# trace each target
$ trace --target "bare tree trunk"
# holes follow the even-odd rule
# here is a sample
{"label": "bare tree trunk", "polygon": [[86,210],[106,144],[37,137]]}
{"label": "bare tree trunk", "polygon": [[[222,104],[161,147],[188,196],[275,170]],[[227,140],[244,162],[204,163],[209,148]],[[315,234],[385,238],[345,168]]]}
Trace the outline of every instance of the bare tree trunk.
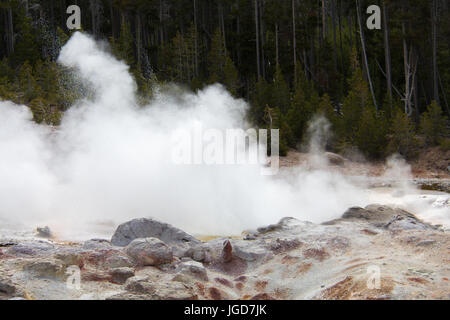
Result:
{"label": "bare tree trunk", "polygon": [[139,12],[137,12],[136,15],[136,40],[137,58],[137,62],[138,68],[142,68],[142,36],[141,32],[142,28],[141,20]]}
{"label": "bare tree trunk", "polygon": [[13,21],[12,8],[10,7],[6,7],[5,16],[6,41],[7,45],[6,47],[7,55],[9,56],[13,54],[14,52],[14,34]]}
{"label": "bare tree trunk", "polygon": [[115,37],[115,24],[114,14],[113,3],[112,5],[113,0],[110,0],[109,2],[110,12],[110,16],[111,30],[111,34],[114,39]]}
{"label": "bare tree trunk", "polygon": [[199,73],[198,64],[198,39],[197,20],[197,9],[196,0],[194,0],[194,28],[195,36],[194,47],[195,53],[194,51],[195,67],[195,75],[197,78]]}
{"label": "bare tree trunk", "polygon": [[332,7],[331,14],[332,18],[333,38],[333,47],[334,45],[333,56],[334,70],[337,74],[338,69],[337,64],[337,46],[336,27],[336,11],[335,4],[336,0],[332,0],[332,4],[331,2]]}
{"label": "bare tree trunk", "polygon": [[99,0],[91,0],[90,2],[91,16],[92,28],[92,32],[95,38],[97,38],[99,35],[99,28],[100,12],[100,8],[101,4],[100,4]]}
{"label": "bare tree trunk", "polygon": [[[241,49],[240,42],[241,41],[240,34],[240,19],[239,10],[238,8],[237,21],[237,35],[238,39],[237,44],[237,62],[239,66],[241,63],[241,52],[240,47]],[[238,2],[237,4],[239,9],[239,0],[238,0]]]}
{"label": "bare tree trunk", "polygon": [[349,19],[347,19],[348,21],[349,35],[350,48],[353,48],[354,44],[353,43],[353,32],[352,23],[353,25],[352,20],[352,16],[349,14],[347,18]]}
{"label": "bare tree trunk", "polygon": [[258,81],[260,80],[261,76],[260,69],[261,71],[260,64],[260,57],[259,38],[259,31],[258,12],[258,0],[254,0],[255,10],[255,20],[256,30],[255,34],[256,46],[257,66],[257,71]]}
{"label": "bare tree trunk", "polygon": [[327,35],[327,21],[326,4],[326,0],[322,0],[322,28],[323,36],[322,36],[324,40],[326,39]]}
{"label": "bare tree trunk", "polygon": [[279,63],[279,52],[278,35],[278,23],[275,23],[275,38],[276,54],[276,64],[278,67]]}
{"label": "bare tree trunk", "polygon": [[343,63],[344,57],[343,47],[342,34],[342,25],[341,18],[342,12],[341,1],[338,1],[338,20],[339,34],[340,50],[341,60],[340,58],[341,67],[341,71],[345,70],[344,69],[344,61]]}
{"label": "bare tree trunk", "polygon": [[378,112],[378,107],[373,87],[372,79],[371,78],[369,66],[368,64],[366,51],[364,34],[361,21],[361,14],[360,9],[359,2],[360,1],[356,0],[357,11],[358,21],[360,32],[360,36],[363,54],[364,62],[366,69],[368,81],[374,104]]}
{"label": "bare tree trunk", "polygon": [[384,39],[385,59],[386,78],[387,82],[387,90],[391,111],[392,109],[392,79],[391,62],[390,43],[389,39],[388,14],[387,8],[385,4],[385,1],[382,2],[383,18]]}
{"label": "bare tree trunk", "polygon": [[219,11],[221,27],[222,31],[223,43],[224,50],[226,51],[226,35],[224,19],[223,9],[222,2],[220,2],[219,5]]}
{"label": "bare tree trunk", "polygon": [[410,114],[410,102],[409,95],[410,89],[411,67],[411,63],[410,59],[411,55],[411,49],[408,50],[408,45],[406,39],[406,28],[404,20],[402,23],[403,45],[404,66],[405,80],[405,86],[404,105],[404,109],[406,114]]}
{"label": "bare tree trunk", "polygon": [[264,31],[265,33],[264,26],[264,25],[262,17],[263,10],[262,3],[260,0],[259,5],[259,19],[261,44],[261,66],[262,76],[265,80],[266,77],[265,72],[265,65],[266,67],[265,61],[264,44],[265,46],[264,35]]}
{"label": "bare tree trunk", "polygon": [[437,0],[432,0],[431,8],[432,7],[431,13],[432,29],[432,48],[433,80],[433,93],[434,99],[438,104],[440,103],[439,96],[439,86],[438,77],[437,54],[437,25],[438,7]]}
{"label": "bare tree trunk", "polygon": [[161,45],[164,45],[164,29],[163,18],[163,14],[164,0],[160,0],[159,17],[160,22],[159,25],[160,35],[160,39]]}
{"label": "bare tree trunk", "polygon": [[295,0],[292,0],[292,19],[293,37],[293,51],[294,69],[294,83],[296,86],[297,82],[297,74],[296,70],[297,66],[296,47],[296,30],[295,11]]}

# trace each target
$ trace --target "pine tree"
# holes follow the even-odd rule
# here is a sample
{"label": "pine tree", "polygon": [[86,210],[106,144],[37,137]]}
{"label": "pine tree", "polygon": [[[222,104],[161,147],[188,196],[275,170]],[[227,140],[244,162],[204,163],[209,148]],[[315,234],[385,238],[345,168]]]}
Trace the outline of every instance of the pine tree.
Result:
{"label": "pine tree", "polygon": [[39,59],[40,55],[38,44],[36,38],[36,30],[32,26],[32,22],[31,18],[22,13],[20,16],[19,25],[19,38],[15,48],[15,52],[13,57],[13,61],[15,65],[20,65],[27,61],[32,65]]}
{"label": "pine tree", "polygon": [[135,62],[134,53],[134,39],[131,31],[129,22],[128,22],[123,19],[121,26],[119,39],[115,40],[114,38],[111,38],[111,43],[113,50],[113,52],[117,58],[126,62],[130,66],[134,66]]}
{"label": "pine tree", "polygon": [[438,144],[443,137],[449,134],[446,126],[447,118],[443,114],[442,110],[435,100],[427,107],[427,111],[423,114],[420,127],[421,131],[424,135],[426,140],[428,144],[434,145]]}
{"label": "pine tree", "polygon": [[278,106],[283,114],[287,114],[290,104],[290,92],[289,87],[285,80],[280,68],[279,64],[276,68],[276,70],[271,88],[272,93],[271,98],[271,102],[270,104],[274,106]]}
{"label": "pine tree", "polygon": [[292,100],[291,105],[287,114],[287,122],[289,125],[293,136],[296,141],[295,144],[301,143],[304,135],[307,128],[307,124],[313,116],[315,112],[315,108],[318,103],[318,97],[315,91],[306,80],[305,78],[299,77],[297,82],[298,82],[296,90]]}
{"label": "pine tree", "polygon": [[21,102],[25,104],[29,102],[33,99],[37,97],[40,92],[37,88],[37,83],[33,75],[33,71],[32,67],[28,61],[25,61],[20,68],[17,79],[16,84],[16,91],[21,92],[22,97]]}
{"label": "pine tree", "polygon": [[396,107],[393,113],[394,113],[391,123],[390,130],[388,150],[389,153],[398,153],[405,157],[411,157],[413,154],[414,148],[417,144],[417,140],[415,136],[414,124],[410,117],[407,116],[400,108]]}
{"label": "pine tree", "polygon": [[375,107],[369,106],[363,109],[357,132],[356,130],[355,138],[356,146],[367,156],[374,158],[382,158],[385,154],[385,149],[387,141],[387,122],[385,116],[381,113],[377,114]]}
{"label": "pine tree", "polygon": [[270,98],[271,93],[269,84],[263,79],[260,79],[255,85],[255,89],[252,96],[252,100],[251,107],[249,113],[250,120],[257,125],[262,125],[266,122],[264,120],[265,110],[268,105],[268,102]]}
{"label": "pine tree", "polygon": [[219,82],[223,83],[224,77],[224,71],[226,60],[227,55],[226,50],[223,46],[223,39],[221,29],[217,28],[212,39],[211,44],[211,48],[209,52],[208,59],[208,64],[209,82],[212,83]]}
{"label": "pine tree", "polygon": [[[368,86],[363,77],[363,74],[358,62],[356,50],[357,49],[353,48],[351,62],[353,73],[349,83],[350,90],[344,101],[342,108],[342,117],[339,126],[339,132],[342,138],[351,144],[355,143],[355,134],[358,130],[360,126],[360,120],[364,110],[371,106]],[[371,112],[365,112],[366,120],[371,116]]]}
{"label": "pine tree", "polygon": [[237,96],[238,92],[239,84],[239,77],[238,72],[233,62],[229,56],[227,54],[224,69],[224,77],[223,82],[228,91],[234,96]]}

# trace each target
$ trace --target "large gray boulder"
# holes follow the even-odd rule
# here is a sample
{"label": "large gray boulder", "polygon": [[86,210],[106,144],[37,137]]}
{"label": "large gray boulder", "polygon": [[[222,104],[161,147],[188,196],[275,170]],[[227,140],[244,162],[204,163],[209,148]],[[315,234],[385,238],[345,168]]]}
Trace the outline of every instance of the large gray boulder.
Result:
{"label": "large gray boulder", "polygon": [[350,208],[343,214],[342,219],[349,220],[353,220],[353,219],[366,221],[377,227],[389,229],[408,229],[429,230],[436,229],[433,226],[422,221],[412,214],[404,210],[383,205],[372,204],[365,207],[366,208],[354,207]]}
{"label": "large gray boulder", "polygon": [[174,254],[179,257],[185,256],[187,250],[193,246],[201,244],[201,242],[192,236],[181,230],[169,224],[165,223],[149,218],[140,218],[138,219],[134,219],[119,225],[112,237],[111,244],[117,246],[126,246],[135,239],[142,238],[157,238],[173,248]]}
{"label": "large gray boulder", "polygon": [[140,238],[132,241],[126,248],[126,252],[129,257],[138,265],[143,266],[154,266],[168,263],[172,262],[173,256],[172,249],[163,242],[156,238]]}

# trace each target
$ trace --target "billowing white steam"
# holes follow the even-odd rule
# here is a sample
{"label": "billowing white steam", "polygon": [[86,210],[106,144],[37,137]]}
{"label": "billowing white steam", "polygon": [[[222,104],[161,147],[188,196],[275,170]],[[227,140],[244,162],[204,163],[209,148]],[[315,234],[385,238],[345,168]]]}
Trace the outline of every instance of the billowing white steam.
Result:
{"label": "billowing white steam", "polygon": [[258,166],[216,165],[176,165],[171,162],[172,135],[175,130],[182,129],[188,130],[200,124],[204,128],[246,128],[244,117],[247,106],[244,101],[235,99],[219,86],[211,86],[198,93],[160,94],[147,107],[139,107],[136,102],[135,85],[126,65],[105,52],[90,37],[76,32],[62,50],[59,61],[63,65],[76,68],[82,78],[95,92],[94,98],[77,102],[64,116],[61,126],[56,130],[32,123],[29,109],[9,102],[0,102],[0,220],[24,223],[32,226],[48,224],[64,237],[69,238],[90,233],[91,226],[108,221],[111,227],[134,217],[153,217],[172,224],[194,234],[239,234],[242,230],[276,222],[282,217],[293,216],[300,219],[318,222],[338,217],[350,206],[365,204],[364,195],[339,175],[322,170],[305,170],[301,168],[291,171],[289,179],[280,179],[261,175]]}

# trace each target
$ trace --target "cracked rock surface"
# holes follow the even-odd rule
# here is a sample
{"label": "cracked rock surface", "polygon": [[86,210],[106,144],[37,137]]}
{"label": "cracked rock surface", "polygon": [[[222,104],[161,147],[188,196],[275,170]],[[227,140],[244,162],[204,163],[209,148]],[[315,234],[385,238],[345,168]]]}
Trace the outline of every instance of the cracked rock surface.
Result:
{"label": "cracked rock surface", "polygon": [[136,219],[119,226],[111,241],[96,239],[80,243],[67,243],[46,239],[36,240],[10,239],[0,242],[0,299],[98,299],[102,300],[205,299],[450,299],[450,239],[448,231],[424,222],[407,211],[380,205],[371,205],[364,208],[350,208],[338,219],[321,224],[299,221],[293,218],[284,218],[279,222],[245,234],[240,238],[218,238],[203,242],[178,229],[152,219]]}

